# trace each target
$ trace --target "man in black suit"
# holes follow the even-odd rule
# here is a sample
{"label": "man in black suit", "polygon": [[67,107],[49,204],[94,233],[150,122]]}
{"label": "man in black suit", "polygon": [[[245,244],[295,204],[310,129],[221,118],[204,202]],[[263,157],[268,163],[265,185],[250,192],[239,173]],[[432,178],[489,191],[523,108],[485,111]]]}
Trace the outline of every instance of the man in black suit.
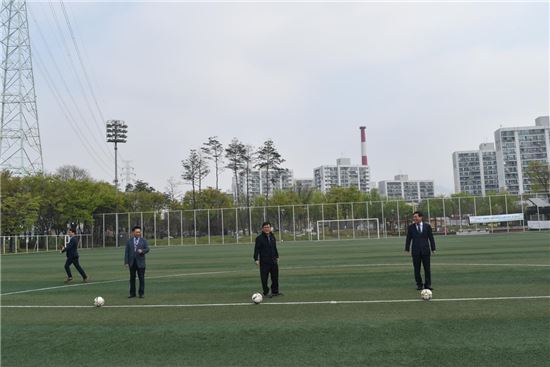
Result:
{"label": "man in black suit", "polygon": [[[279,269],[278,265],[279,257],[275,237],[272,232],[272,228],[270,222],[264,222],[262,225],[262,233],[257,236],[255,243],[254,256],[253,256],[255,263],[259,266],[260,270],[261,281],[263,289],[263,295],[269,297],[283,295],[279,291],[279,282],[278,284]],[[268,278],[271,274],[271,295],[269,295]]]}
{"label": "man in black suit", "polygon": [[67,279],[64,281],[67,283],[73,280],[69,265],[73,264],[82,277],[84,282],[87,282],[88,278],[85,272],[79,263],[78,244],[78,237],[76,237],[76,231],[73,227],[68,230],[68,234],[71,240],[62,248],[61,253],[66,253],[67,259],[65,265],[65,270],[67,274]]}
{"label": "man in black suit", "polygon": [[145,254],[149,252],[149,248],[146,240],[141,237],[141,226],[136,226],[132,228],[133,237],[128,240],[126,245],[124,261],[125,266],[130,268],[130,294],[128,298],[132,298],[136,297],[136,272],[139,279],[139,289],[138,293],[140,298],[144,298],[144,285],[145,263]]}
{"label": "man in black suit", "polygon": [[[418,290],[427,289],[433,290],[431,286],[430,254],[435,254],[436,249],[435,242],[430,224],[423,222],[423,214],[416,210],[413,214],[413,221],[414,223],[409,226],[407,233],[405,248],[406,253],[410,252],[411,241],[412,243],[412,256],[415,278]],[[420,269],[422,264],[424,268],[425,282],[423,285]]]}

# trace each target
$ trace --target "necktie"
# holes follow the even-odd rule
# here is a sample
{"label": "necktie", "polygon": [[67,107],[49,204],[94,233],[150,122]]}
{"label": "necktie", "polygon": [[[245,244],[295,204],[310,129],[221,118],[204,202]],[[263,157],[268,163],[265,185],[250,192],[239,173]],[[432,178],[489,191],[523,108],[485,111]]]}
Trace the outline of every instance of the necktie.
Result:
{"label": "necktie", "polygon": [[134,250],[136,253],[137,249],[137,246],[139,242],[139,239],[134,239]]}
{"label": "necktie", "polygon": [[422,233],[421,226],[421,224],[419,224],[417,225],[418,229],[418,232],[421,233]]}

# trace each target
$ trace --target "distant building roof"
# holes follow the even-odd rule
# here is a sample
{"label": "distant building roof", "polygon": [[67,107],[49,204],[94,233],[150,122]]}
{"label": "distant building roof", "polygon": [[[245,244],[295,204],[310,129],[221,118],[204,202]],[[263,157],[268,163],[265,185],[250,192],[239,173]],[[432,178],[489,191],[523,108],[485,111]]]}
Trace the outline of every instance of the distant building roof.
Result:
{"label": "distant building roof", "polygon": [[535,206],[540,208],[549,207],[550,207],[550,203],[543,199],[539,198],[529,198],[528,201],[532,203],[534,207]]}

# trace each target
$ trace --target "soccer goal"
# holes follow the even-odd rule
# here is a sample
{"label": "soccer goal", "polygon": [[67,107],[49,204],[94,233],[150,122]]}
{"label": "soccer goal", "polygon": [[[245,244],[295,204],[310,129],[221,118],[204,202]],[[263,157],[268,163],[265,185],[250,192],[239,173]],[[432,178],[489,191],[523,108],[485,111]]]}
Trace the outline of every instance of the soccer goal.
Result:
{"label": "soccer goal", "polygon": [[379,222],[379,218],[359,218],[357,219],[323,220],[317,221],[317,241],[324,240],[367,238],[380,238]]}

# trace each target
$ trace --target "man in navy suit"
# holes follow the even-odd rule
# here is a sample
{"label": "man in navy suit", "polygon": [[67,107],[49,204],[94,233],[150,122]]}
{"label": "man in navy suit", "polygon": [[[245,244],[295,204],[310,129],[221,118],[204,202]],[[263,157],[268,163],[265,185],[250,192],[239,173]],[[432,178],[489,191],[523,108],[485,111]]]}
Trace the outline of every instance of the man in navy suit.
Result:
{"label": "man in navy suit", "polygon": [[149,248],[146,240],[141,237],[141,226],[136,226],[132,229],[133,237],[128,240],[126,245],[124,263],[126,267],[129,267],[130,273],[130,294],[128,298],[132,298],[136,297],[136,287],[135,282],[137,273],[139,280],[139,291],[138,293],[140,298],[144,298],[144,286],[145,264],[145,254],[149,252]]}
{"label": "man in navy suit", "polygon": [[66,253],[67,259],[65,265],[65,270],[67,274],[67,279],[64,281],[67,283],[73,280],[69,265],[73,264],[82,277],[84,282],[87,282],[88,277],[83,269],[79,264],[78,243],[78,237],[76,237],[76,230],[73,228],[69,228],[68,233],[70,239],[69,243],[65,245],[61,251],[61,253]]}
{"label": "man in navy suit", "polygon": [[[405,248],[406,254],[411,250],[414,269],[414,273],[417,286],[417,290],[427,289],[434,290],[431,286],[430,254],[435,254],[436,249],[435,242],[430,224],[423,222],[423,214],[417,210],[413,214],[413,221],[414,223],[409,226],[407,233]],[[422,264],[424,268],[425,282],[423,285],[420,269]],[[412,243],[412,251],[411,248],[411,241]]]}

